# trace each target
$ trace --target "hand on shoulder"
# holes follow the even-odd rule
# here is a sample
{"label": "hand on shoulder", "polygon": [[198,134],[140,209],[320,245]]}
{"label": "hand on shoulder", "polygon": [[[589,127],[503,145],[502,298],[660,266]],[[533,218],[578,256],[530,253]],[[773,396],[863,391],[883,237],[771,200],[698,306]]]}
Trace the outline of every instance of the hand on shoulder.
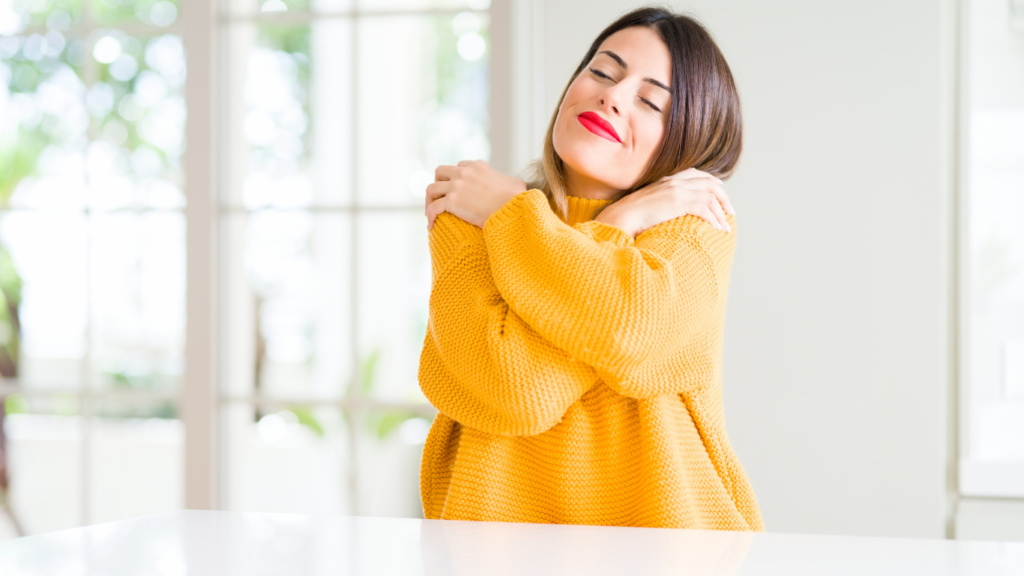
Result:
{"label": "hand on shoulder", "polygon": [[648,185],[612,203],[597,216],[595,220],[619,227],[634,237],[654,226],[673,219],[688,215],[696,216],[706,221],[713,227],[724,232],[732,232],[726,214],[736,214],[722,186],[722,181],[711,174],[691,168]]}
{"label": "hand on shoulder", "polygon": [[505,175],[495,170],[482,160],[468,161],[460,161],[457,166],[441,165],[435,170],[435,182],[426,187],[425,211],[428,221],[428,230],[432,229],[436,217],[443,212],[449,212],[471,224],[482,228],[488,217],[497,211],[516,195],[527,190],[527,185],[521,179]]}

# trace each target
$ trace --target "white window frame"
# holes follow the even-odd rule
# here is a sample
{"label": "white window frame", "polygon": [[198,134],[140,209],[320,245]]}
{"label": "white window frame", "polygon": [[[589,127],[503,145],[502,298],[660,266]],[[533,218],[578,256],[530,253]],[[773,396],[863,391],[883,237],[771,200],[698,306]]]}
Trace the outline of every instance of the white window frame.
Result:
{"label": "white window frame", "polygon": [[[983,461],[972,458],[970,447],[971,411],[970,392],[972,384],[970,367],[971,259],[969,241],[970,219],[970,116],[970,0],[960,0],[957,4],[958,63],[957,86],[957,123],[956,164],[957,168],[956,235],[956,308],[957,333],[956,353],[958,386],[955,399],[956,409],[950,413],[956,424],[956,475],[957,495],[959,499],[985,498],[1024,499],[1024,461]],[[1019,6],[1024,7],[1019,0],[1010,0]]]}
{"label": "white window frame", "polygon": [[[223,317],[219,301],[224,246],[217,227],[224,212],[219,193],[226,181],[219,165],[226,127],[220,109],[227,86],[217,79],[226,76],[227,54],[221,39],[227,24],[240,21],[304,24],[318,20],[378,15],[453,14],[464,11],[432,9],[405,11],[284,12],[226,16],[216,0],[181,0],[181,21],[188,70],[186,139],[188,144],[184,156],[187,235],[187,323],[184,373],[180,397],[181,415],[185,425],[185,509],[218,509],[224,507],[225,471],[218,453],[223,441],[219,428],[219,414],[225,404],[244,403],[265,408],[296,404],[358,410],[379,408],[398,409],[432,415],[436,412],[429,404],[395,403],[357,396],[335,401],[316,401],[245,396],[227,396],[221,393],[218,348],[221,336],[218,320]],[[493,0],[489,9],[491,42],[489,47],[491,164],[509,172],[522,167],[534,153],[528,142],[541,142],[536,129],[541,92],[539,82],[513,85],[513,73],[533,68],[530,78],[536,80],[543,72],[538,49],[532,47],[542,11],[541,0]],[[308,208],[313,213],[327,211],[357,214],[360,209],[356,207]],[[353,237],[353,270],[358,264],[355,255],[358,239]],[[513,44],[529,48],[525,52],[513,51]],[[357,499],[353,498],[353,513],[358,514]],[[357,56],[353,50],[353,71]]]}

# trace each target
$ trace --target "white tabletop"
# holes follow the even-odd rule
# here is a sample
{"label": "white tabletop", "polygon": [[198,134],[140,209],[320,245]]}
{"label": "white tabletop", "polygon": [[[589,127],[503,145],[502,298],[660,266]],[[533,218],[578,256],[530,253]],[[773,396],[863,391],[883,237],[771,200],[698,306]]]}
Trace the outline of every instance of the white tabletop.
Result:
{"label": "white tabletop", "polygon": [[668,574],[694,576],[773,575],[1008,575],[1024,575],[1024,543],[958,542],[954,541],[741,533],[661,529],[442,521],[406,519],[183,511],[44,534],[0,542],[0,572],[3,576],[38,575],[84,576],[201,575],[304,575],[456,575],[475,576],[510,575],[651,575]]}

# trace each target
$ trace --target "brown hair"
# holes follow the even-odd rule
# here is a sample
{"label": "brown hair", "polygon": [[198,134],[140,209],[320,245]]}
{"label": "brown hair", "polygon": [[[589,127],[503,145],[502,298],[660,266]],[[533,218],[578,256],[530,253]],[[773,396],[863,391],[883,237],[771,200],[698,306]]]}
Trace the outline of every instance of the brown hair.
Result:
{"label": "brown hair", "polygon": [[529,187],[543,190],[554,210],[563,215],[567,213],[566,167],[553,148],[553,133],[559,109],[569,87],[590,62],[603,42],[614,33],[630,27],[644,27],[654,29],[666,45],[671,57],[671,79],[672,97],[665,135],[644,173],[631,189],[623,191],[615,200],[664,177],[692,167],[726,179],[734,169],[742,150],[742,122],[739,97],[730,69],[721,52],[705,28],[693,18],[656,7],[644,7],[625,14],[602,31],[594,41],[564,89],[546,133],[542,158],[533,164],[533,177]]}

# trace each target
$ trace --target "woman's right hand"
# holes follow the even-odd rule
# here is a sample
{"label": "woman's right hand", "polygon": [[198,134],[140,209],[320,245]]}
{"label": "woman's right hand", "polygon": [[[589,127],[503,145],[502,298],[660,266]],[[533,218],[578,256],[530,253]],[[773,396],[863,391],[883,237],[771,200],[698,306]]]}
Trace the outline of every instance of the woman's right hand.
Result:
{"label": "woman's right hand", "polygon": [[620,227],[633,237],[658,224],[687,215],[693,215],[703,219],[718,230],[731,232],[731,228],[726,219],[726,214],[736,214],[722,186],[721,180],[706,172],[692,168],[664,178],[620,199],[606,207],[594,220]]}

